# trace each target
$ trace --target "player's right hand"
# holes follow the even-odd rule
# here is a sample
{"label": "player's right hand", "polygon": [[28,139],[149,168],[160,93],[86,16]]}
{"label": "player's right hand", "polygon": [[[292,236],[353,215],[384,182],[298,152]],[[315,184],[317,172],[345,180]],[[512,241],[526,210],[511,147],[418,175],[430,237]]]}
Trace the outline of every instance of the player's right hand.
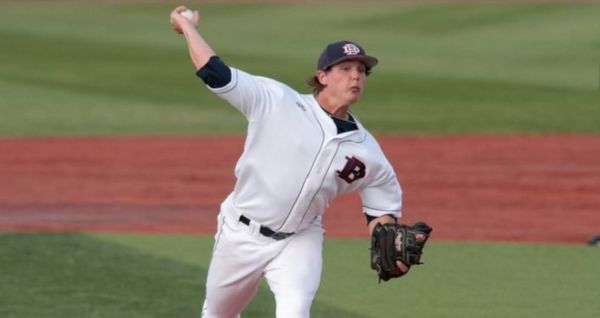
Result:
{"label": "player's right hand", "polygon": [[183,31],[186,26],[190,26],[195,29],[197,27],[199,19],[199,14],[197,10],[193,11],[193,15],[192,19],[189,19],[180,14],[189,9],[185,6],[179,6],[172,11],[170,17],[170,22],[172,27],[175,32],[179,34],[183,34]]}

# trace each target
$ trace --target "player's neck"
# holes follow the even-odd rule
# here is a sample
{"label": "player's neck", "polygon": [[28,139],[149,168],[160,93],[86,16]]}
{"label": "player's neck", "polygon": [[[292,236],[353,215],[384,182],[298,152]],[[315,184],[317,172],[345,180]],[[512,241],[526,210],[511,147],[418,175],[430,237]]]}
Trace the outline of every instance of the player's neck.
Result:
{"label": "player's neck", "polygon": [[331,115],[340,119],[346,120],[349,118],[348,111],[351,105],[341,103],[330,97],[329,95],[321,93],[315,96],[315,98],[321,107],[322,108]]}

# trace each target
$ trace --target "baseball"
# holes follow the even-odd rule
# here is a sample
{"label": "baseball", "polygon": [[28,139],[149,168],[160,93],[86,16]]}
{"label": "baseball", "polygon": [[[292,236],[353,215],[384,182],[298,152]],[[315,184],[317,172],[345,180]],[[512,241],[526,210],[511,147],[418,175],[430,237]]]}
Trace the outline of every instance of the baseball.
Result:
{"label": "baseball", "polygon": [[193,19],[193,15],[194,15],[193,11],[192,11],[188,9],[188,10],[181,12],[180,14],[189,20],[192,20]]}

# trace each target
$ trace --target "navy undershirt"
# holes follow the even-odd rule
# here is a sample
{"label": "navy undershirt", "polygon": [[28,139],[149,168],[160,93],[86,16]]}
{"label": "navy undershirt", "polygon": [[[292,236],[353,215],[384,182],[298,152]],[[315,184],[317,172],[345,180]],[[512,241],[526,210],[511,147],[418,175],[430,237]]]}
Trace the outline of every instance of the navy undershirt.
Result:
{"label": "navy undershirt", "polygon": [[349,114],[349,119],[347,120],[343,120],[330,115],[330,116],[334,122],[337,128],[337,133],[339,134],[355,130],[358,130],[358,128],[353,117]]}

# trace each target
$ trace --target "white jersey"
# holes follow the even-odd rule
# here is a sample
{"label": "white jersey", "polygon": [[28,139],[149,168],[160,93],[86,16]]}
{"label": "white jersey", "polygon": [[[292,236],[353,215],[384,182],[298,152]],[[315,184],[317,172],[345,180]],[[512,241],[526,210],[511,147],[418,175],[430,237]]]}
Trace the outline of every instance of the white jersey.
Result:
{"label": "white jersey", "polygon": [[231,67],[231,81],[225,86],[211,90],[243,113],[249,123],[244,150],[235,167],[236,183],[233,192],[226,198],[221,207],[223,212],[238,216],[242,215],[278,232],[300,232],[317,218],[321,217],[328,204],[338,195],[352,191],[359,191],[365,213],[374,217],[390,214],[397,216],[401,215],[402,192],[394,171],[373,136],[356,120],[359,129],[338,134],[336,126],[330,116],[321,108],[313,95],[303,95],[284,84],[268,78],[251,75]]}

